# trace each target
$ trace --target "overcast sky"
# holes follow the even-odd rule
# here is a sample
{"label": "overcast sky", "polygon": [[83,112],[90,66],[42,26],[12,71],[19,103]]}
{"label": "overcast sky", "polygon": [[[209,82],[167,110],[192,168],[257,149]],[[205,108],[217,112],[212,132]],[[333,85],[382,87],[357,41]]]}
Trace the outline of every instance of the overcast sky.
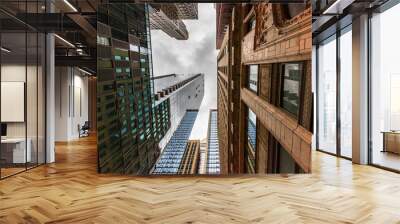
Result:
{"label": "overcast sky", "polygon": [[198,3],[199,16],[199,20],[184,20],[189,34],[189,40],[177,40],[170,37],[162,31],[154,30],[151,31],[153,60],[153,70],[154,76],[169,74],[174,73],[180,74],[201,73],[205,73],[205,94],[201,105],[199,114],[195,123],[190,139],[202,139],[207,137],[207,129],[209,109],[217,109],[217,80],[216,76],[217,66],[216,33],[216,24],[215,10],[212,3]]}

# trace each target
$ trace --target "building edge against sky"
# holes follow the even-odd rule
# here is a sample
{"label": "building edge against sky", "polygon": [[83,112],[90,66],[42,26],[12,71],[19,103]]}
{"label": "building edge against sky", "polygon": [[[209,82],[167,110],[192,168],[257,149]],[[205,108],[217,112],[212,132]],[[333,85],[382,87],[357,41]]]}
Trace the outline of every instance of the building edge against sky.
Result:
{"label": "building edge against sky", "polygon": [[[152,65],[150,28],[151,6],[147,4],[103,4],[98,11],[98,35],[100,40],[98,46],[98,130],[99,168],[100,172],[107,172],[131,174],[149,174],[160,155],[161,150],[167,143],[183,115],[180,111],[188,109],[199,109],[204,93],[204,75],[200,74],[185,80],[180,83],[158,91],[155,96],[154,83],[160,80],[153,78]],[[109,117],[110,113],[118,117]],[[118,109],[113,112],[111,108]],[[118,23],[112,22],[118,20]]]}
{"label": "building edge against sky", "polygon": [[170,122],[170,128],[161,140],[160,139],[159,146],[162,151],[169,141],[187,110],[199,110],[201,104],[204,96],[204,74],[186,75],[181,75],[173,74],[172,76],[154,77],[154,87],[156,94],[156,99],[155,104],[157,105],[167,100],[169,101],[169,106],[170,114],[169,118]]}

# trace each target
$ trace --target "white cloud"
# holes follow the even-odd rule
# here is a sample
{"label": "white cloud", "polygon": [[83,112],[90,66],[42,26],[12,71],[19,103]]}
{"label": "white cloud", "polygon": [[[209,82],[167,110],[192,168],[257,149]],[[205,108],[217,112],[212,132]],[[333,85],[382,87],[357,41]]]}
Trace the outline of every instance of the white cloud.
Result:
{"label": "white cloud", "polygon": [[205,73],[205,93],[198,117],[195,123],[190,139],[201,139],[207,137],[207,125],[208,121],[209,109],[217,109],[217,63],[216,36],[216,15],[213,4],[199,3],[199,20],[184,20],[189,33],[189,40],[177,40],[168,36],[164,32],[156,30],[151,32],[152,38],[153,60],[153,70],[154,76],[169,74],[174,73],[180,74],[201,73]]}

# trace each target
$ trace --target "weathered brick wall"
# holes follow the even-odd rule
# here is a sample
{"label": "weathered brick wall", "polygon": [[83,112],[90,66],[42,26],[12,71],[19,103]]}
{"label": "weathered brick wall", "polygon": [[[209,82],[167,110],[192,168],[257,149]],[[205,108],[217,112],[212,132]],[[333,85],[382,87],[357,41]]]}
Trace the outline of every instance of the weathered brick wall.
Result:
{"label": "weathered brick wall", "polygon": [[260,97],[267,101],[268,102],[270,102],[270,96],[271,98],[270,90],[271,92],[272,74],[272,64],[261,64],[259,68],[259,77],[260,89],[259,93]]}
{"label": "weathered brick wall", "polygon": [[300,111],[300,115],[301,115],[299,123],[308,130],[310,131],[312,130],[313,108],[312,90],[311,71],[312,67],[310,59],[305,65],[306,66],[305,71],[306,71],[304,77],[303,75],[304,81],[304,92],[302,96],[302,111]]}
{"label": "weathered brick wall", "polygon": [[229,86],[228,72],[230,71],[229,64],[229,48],[227,50],[229,38],[228,40],[229,33],[227,32],[224,37],[218,57],[217,85],[218,113],[218,136],[219,146],[220,168],[220,173],[224,175],[228,174],[229,166],[228,161],[229,147],[228,138],[229,130],[228,111],[229,107],[228,98],[228,84]]}
{"label": "weathered brick wall", "polygon": [[258,126],[257,133],[257,143],[256,164],[256,172],[259,173],[267,173],[268,158],[269,142],[269,133],[267,129],[259,121],[257,128]]}
{"label": "weathered brick wall", "polygon": [[218,134],[219,146],[220,168],[221,174],[228,174],[228,111],[227,102],[226,87],[224,86],[224,82],[220,75],[219,75],[217,83],[218,87],[218,92],[217,90],[218,98]]}
{"label": "weathered brick wall", "polygon": [[303,127],[297,123],[297,121],[277,107],[270,104],[249,90],[243,88],[241,91],[241,98],[246,105],[255,113],[259,121],[284,148],[305,172],[311,172],[311,142],[312,134]]}

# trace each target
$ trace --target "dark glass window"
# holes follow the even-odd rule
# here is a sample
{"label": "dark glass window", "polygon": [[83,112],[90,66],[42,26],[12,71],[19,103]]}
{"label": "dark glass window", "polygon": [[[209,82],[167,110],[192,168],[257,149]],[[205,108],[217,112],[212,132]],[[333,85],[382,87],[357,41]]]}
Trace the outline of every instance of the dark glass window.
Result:
{"label": "dark glass window", "polygon": [[247,126],[247,140],[248,144],[246,146],[246,151],[245,149],[246,157],[245,155],[246,161],[245,160],[246,164],[247,173],[255,173],[255,166],[256,144],[256,132],[257,128],[256,123],[256,116],[254,112],[250,109],[248,109]]}
{"label": "dark glass window", "polygon": [[248,30],[249,32],[254,29],[256,25],[256,21],[255,17],[253,17],[249,20],[248,25]]}
{"label": "dark glass window", "polygon": [[249,66],[248,77],[248,87],[251,91],[252,90],[257,93],[258,89],[258,65],[251,65]]}
{"label": "dark glass window", "polygon": [[283,89],[281,105],[284,109],[297,117],[299,112],[300,100],[301,79],[302,75],[302,63],[284,63],[283,66]]}

